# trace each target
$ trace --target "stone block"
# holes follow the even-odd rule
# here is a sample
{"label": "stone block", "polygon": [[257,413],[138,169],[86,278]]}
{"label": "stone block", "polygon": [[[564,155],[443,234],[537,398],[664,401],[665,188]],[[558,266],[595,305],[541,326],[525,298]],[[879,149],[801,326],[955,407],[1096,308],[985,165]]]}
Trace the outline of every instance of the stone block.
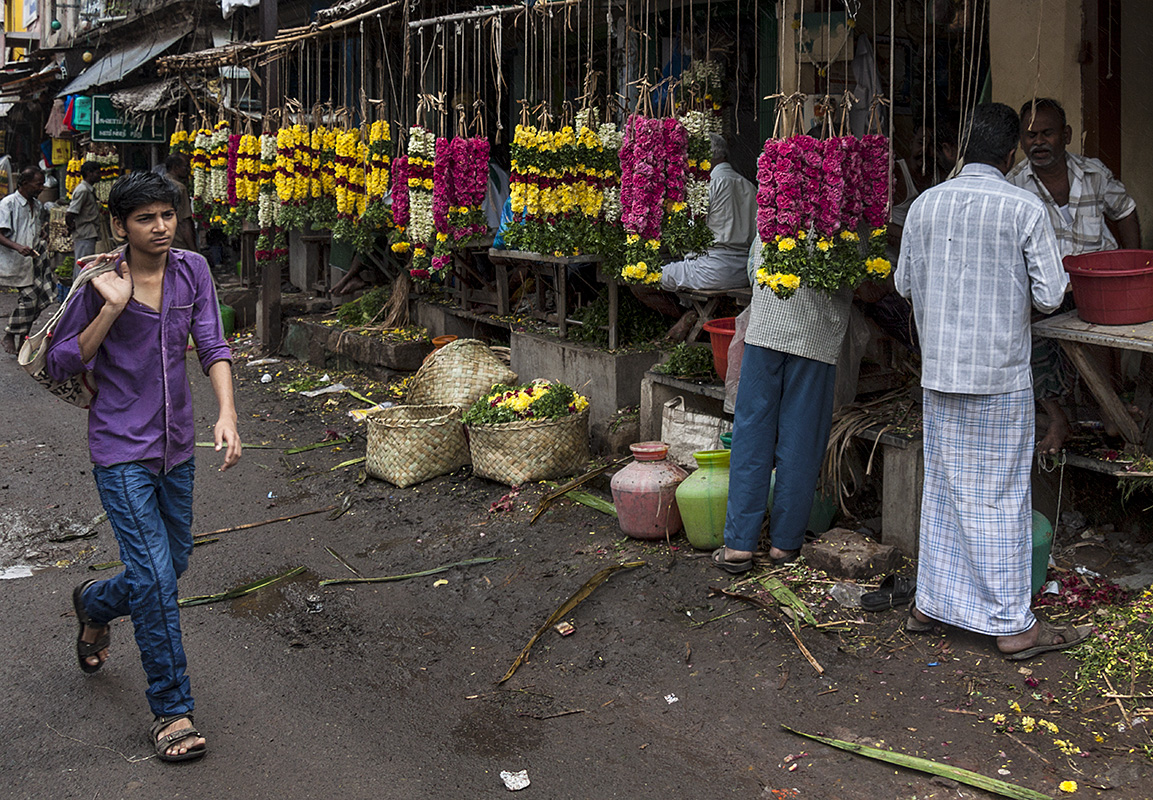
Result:
{"label": "stone block", "polygon": [[358,371],[377,379],[387,379],[397,372],[412,372],[419,368],[424,358],[433,350],[429,341],[407,342],[394,342],[297,319],[286,322],[281,352],[321,369],[337,369]]}
{"label": "stone block", "polygon": [[510,341],[512,369],[522,383],[543,378],[565,383],[588,398],[590,403],[590,431],[608,422],[620,408],[639,405],[641,381],[645,373],[661,355],[658,351],[618,352],[604,350],[585,344],[533,333],[512,332]]}
{"label": "stone block", "polygon": [[591,428],[591,437],[594,444],[594,454],[606,456],[612,458],[618,458],[630,455],[629,445],[639,441],[639,419],[635,413],[627,416],[615,415],[608,420],[599,423]]}
{"label": "stone block", "polygon": [[854,531],[841,528],[834,528],[821,535],[820,540],[803,546],[803,554],[809,566],[823,570],[837,578],[860,580],[893,572],[901,565],[902,554],[896,548],[873,541]]}

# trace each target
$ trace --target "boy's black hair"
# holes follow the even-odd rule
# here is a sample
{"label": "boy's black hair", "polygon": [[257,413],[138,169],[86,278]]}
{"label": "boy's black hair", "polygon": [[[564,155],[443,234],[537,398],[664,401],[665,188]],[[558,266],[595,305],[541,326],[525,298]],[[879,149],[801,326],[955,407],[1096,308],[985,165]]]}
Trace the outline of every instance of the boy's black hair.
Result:
{"label": "boy's black hair", "polygon": [[126,220],[137,208],[159,202],[169,204],[175,209],[179,193],[173,183],[164,177],[149,171],[140,171],[132,173],[117,180],[111,188],[108,203],[109,210],[112,217],[121,221]]}
{"label": "boy's black hair", "polygon": [[91,175],[95,174],[98,179],[103,167],[98,162],[92,161],[85,161],[80,168],[80,173],[82,178],[86,179]]}
{"label": "boy's black hair", "polygon": [[967,163],[982,163],[996,166],[1017,148],[1019,137],[1019,117],[1013,109],[1001,103],[986,103],[977,106],[969,122],[969,136],[963,152],[963,157]]}

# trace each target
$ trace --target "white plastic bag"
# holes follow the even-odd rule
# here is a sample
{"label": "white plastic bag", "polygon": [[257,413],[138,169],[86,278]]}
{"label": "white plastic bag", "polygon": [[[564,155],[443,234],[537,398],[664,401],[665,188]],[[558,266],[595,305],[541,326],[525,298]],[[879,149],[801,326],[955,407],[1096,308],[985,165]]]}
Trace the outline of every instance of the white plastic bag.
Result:
{"label": "white plastic bag", "polygon": [[731,423],[704,413],[686,410],[684,396],[678,396],[665,403],[662,409],[661,441],[669,445],[668,458],[680,466],[690,469],[696,469],[697,465],[693,455],[696,451],[721,449],[720,434],[732,430]]}
{"label": "white plastic bag", "polygon": [[751,306],[747,306],[735,319],[735,325],[734,334],[728,348],[728,363],[725,380],[725,392],[724,411],[728,414],[733,414],[739,385],[740,372],[745,344],[745,336],[749,322],[751,311]]}

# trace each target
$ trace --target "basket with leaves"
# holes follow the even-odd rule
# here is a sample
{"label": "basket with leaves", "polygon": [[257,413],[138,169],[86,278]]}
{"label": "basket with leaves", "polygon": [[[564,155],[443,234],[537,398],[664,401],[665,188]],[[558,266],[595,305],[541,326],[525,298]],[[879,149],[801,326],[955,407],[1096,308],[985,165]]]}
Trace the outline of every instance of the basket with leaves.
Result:
{"label": "basket with leaves", "polygon": [[516,485],[529,481],[556,478],[576,473],[584,467],[589,459],[588,434],[588,400],[566,385],[540,380],[518,386],[498,384],[472,405],[463,417],[468,431],[474,474],[499,482]]}

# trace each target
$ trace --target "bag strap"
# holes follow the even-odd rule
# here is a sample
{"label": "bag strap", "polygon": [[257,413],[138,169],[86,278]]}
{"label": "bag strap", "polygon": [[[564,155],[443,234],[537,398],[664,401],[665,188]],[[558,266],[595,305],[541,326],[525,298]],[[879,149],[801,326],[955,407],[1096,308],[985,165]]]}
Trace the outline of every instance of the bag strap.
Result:
{"label": "bag strap", "polygon": [[88,266],[99,256],[86,256],[77,261],[77,266],[84,264],[83,268],[75,278],[72,287],[60,307],[33,338],[40,339],[48,337],[55,329],[63,315],[69,303],[83,285],[99,275],[116,268],[122,259],[123,248],[111,252],[117,257],[105,260],[92,266]]}

